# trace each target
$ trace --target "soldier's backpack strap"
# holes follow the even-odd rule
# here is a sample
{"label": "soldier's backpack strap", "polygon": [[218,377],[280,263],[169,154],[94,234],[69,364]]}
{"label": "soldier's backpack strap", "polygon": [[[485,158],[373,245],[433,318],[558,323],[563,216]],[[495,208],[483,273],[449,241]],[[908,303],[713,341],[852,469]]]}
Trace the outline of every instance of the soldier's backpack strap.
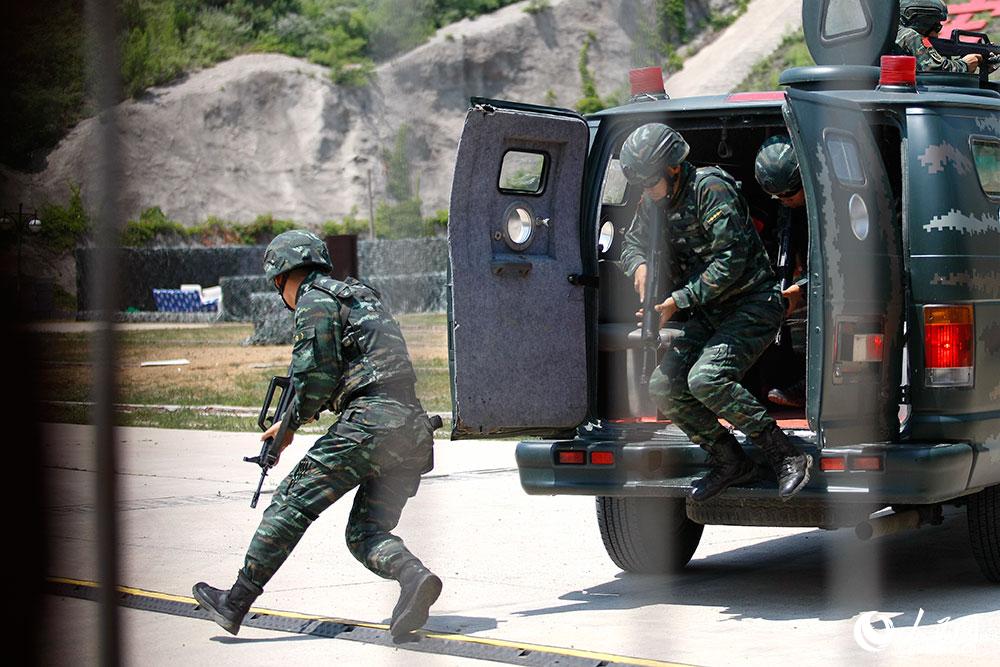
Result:
{"label": "soldier's backpack strap", "polygon": [[[749,207],[742,192],[742,184],[726,171],[716,166],[710,166],[697,169],[695,177],[695,195],[697,198],[697,192],[704,180],[710,177],[715,177],[730,185],[742,203],[744,216],[749,220]],[[699,201],[698,212],[699,219],[703,219],[702,213]]]}
{"label": "soldier's backpack strap", "polygon": [[351,287],[347,283],[330,279],[333,285],[327,284],[327,280],[318,280],[314,282],[311,287],[325,293],[335,299],[339,305],[339,319],[341,326],[341,331],[346,334],[351,309],[350,300],[352,297]]}

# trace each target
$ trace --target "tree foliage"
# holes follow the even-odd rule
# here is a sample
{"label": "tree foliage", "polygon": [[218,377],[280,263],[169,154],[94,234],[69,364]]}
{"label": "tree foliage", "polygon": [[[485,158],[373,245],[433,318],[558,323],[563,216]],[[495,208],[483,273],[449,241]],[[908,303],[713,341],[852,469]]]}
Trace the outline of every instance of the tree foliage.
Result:
{"label": "tree foliage", "polygon": [[[304,58],[329,68],[332,81],[344,85],[363,85],[369,80],[375,63],[393,57],[421,43],[442,25],[495,10],[516,0],[120,0],[122,33],[119,38],[124,95],[137,97],[150,87],[169,83],[189,71],[208,66],[243,53],[270,52]],[[0,162],[21,169],[42,167],[41,154],[53,146],[73,124],[93,113],[85,94],[86,69],[83,0],[13,0],[4,4],[0,18],[0,40],[3,86],[11,100],[0,109],[3,133],[8,139],[0,149]]]}

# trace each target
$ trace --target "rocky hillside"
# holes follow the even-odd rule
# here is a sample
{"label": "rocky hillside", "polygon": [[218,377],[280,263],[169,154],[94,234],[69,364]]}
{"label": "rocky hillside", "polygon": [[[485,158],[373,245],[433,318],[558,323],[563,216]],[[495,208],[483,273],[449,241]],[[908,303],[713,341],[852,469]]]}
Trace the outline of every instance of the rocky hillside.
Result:
{"label": "rocky hillside", "polygon": [[[649,19],[651,3],[632,0],[550,0],[546,3],[519,3],[484,17],[444,27],[430,42],[377,68],[375,83],[367,88],[346,88],[331,84],[327,69],[282,55],[244,55],[118,106],[126,181],[117,193],[128,216],[155,205],[180,222],[196,223],[211,215],[245,222],[264,212],[306,223],[342,218],[356,208],[360,217],[367,217],[369,172],[376,201],[384,198],[386,182],[381,152],[391,147],[402,125],[410,127],[412,167],[426,214],[447,207],[455,153],[469,97],[477,95],[572,107],[583,94],[578,60],[591,32],[596,37],[587,54],[602,97],[625,91],[628,71],[643,50],[637,39]],[[745,15],[719,38],[722,47],[709,65],[690,60],[676,81],[667,83],[671,94],[722,92],[738,82],[758,57],[732,52],[740,42],[765,55],[797,21],[798,0],[752,0]],[[91,159],[96,126],[100,118],[82,121],[49,156],[46,170],[34,176],[0,172],[0,186],[7,201],[62,201],[68,196],[70,182],[81,185],[85,203],[96,196]],[[736,0],[687,0],[688,25],[703,26],[741,4]],[[528,4],[544,7],[539,12],[525,12]]]}

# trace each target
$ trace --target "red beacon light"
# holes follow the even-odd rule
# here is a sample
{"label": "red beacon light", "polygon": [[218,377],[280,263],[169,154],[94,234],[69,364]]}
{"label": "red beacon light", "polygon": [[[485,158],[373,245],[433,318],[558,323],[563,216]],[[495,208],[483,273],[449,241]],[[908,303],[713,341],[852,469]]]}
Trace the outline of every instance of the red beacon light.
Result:
{"label": "red beacon light", "polygon": [[631,88],[631,101],[652,100],[664,100],[669,98],[665,91],[662,69],[658,67],[648,67],[629,70],[629,77]]}
{"label": "red beacon light", "polygon": [[916,91],[916,58],[912,56],[881,56],[881,71],[879,89],[903,89],[908,92]]}

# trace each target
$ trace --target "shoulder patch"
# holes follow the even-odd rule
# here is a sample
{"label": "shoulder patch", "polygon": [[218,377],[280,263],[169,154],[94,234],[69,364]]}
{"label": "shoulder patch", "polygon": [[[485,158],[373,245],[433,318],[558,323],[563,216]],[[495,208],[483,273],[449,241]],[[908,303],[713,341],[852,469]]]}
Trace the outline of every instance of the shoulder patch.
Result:
{"label": "shoulder patch", "polygon": [[315,338],[315,326],[309,326],[302,329],[294,334],[293,339],[293,344],[296,344],[302,341],[310,339]]}

